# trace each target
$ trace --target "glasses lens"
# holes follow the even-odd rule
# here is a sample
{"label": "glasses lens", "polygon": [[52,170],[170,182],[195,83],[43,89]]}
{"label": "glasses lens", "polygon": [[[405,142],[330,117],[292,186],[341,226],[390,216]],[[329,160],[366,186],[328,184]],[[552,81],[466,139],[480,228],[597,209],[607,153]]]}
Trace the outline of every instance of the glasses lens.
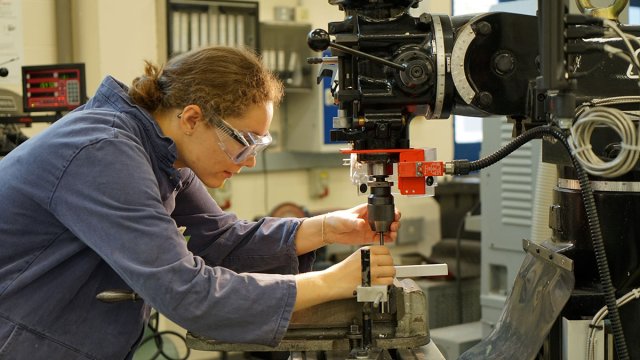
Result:
{"label": "glasses lens", "polygon": [[219,140],[220,147],[222,148],[232,161],[239,164],[245,161],[250,157],[256,155],[267,147],[273,141],[269,133],[263,136],[248,132],[241,132],[232,128],[228,125],[215,127]]}

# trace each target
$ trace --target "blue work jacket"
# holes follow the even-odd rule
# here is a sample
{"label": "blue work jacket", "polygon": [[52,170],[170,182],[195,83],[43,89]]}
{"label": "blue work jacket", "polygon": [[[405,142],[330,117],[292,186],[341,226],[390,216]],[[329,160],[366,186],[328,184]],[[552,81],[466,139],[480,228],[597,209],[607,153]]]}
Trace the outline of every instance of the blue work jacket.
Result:
{"label": "blue work jacket", "polygon": [[[314,254],[297,257],[293,238],[301,220],[268,218],[255,222],[239,221],[235,215],[223,212],[191,170],[172,167],[177,155],[174,142],[163,135],[150,113],[130,102],[126,86],[107,76],[91,100],[17,148],[0,161],[0,359],[124,359],[132,356],[152,307],[183,327],[203,336],[223,341],[277,345],[287,329],[296,296],[294,274],[311,268]],[[106,303],[95,299],[98,293],[113,289],[136,292],[144,300]],[[187,243],[177,226],[186,226]]]}

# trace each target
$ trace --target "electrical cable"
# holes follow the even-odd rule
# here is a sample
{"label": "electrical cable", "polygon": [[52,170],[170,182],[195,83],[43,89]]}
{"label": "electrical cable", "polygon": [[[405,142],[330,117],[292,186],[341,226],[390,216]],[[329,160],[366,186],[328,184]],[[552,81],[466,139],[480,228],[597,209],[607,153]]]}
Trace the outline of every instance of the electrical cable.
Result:
{"label": "electrical cable", "polygon": [[[583,42],[572,42],[567,45],[566,49],[567,53],[583,53],[591,51],[603,51],[607,53],[611,56],[616,56],[631,64],[640,75],[640,62],[639,55],[630,42],[634,41],[640,48],[640,40],[634,36],[621,30],[617,23],[613,21],[605,19],[599,19],[600,24],[609,30],[603,31],[605,39],[593,37],[599,33],[594,29],[568,28],[568,34],[573,38],[582,38]],[[585,71],[568,74],[572,78],[579,78],[587,75],[600,66],[603,62]],[[605,43],[607,39],[617,38],[618,36],[623,43],[625,48],[621,49]]]}
{"label": "electrical cable", "polygon": [[[162,331],[158,331],[159,319],[159,313],[155,312],[151,315],[147,326],[148,326],[152,333],[143,339],[138,346],[139,349],[142,346],[153,339],[157,350],[150,358],[149,360],[153,360],[157,359],[161,356],[168,360],[187,360],[190,355],[190,348],[186,344],[186,339],[183,335],[176,332],[168,330]],[[184,357],[174,357],[166,353],[164,349],[164,336],[175,336],[184,342],[186,350]]]}
{"label": "electrical cable", "polygon": [[[628,360],[629,356],[618,310],[616,303],[615,290],[612,282],[601,229],[591,183],[586,172],[576,157],[570,156],[573,166],[578,178],[581,190],[581,195],[587,217],[594,253],[604,295],[606,306],[608,310],[617,353],[620,360]],[[475,161],[456,160],[448,164],[449,169],[446,173],[457,175],[465,175],[472,171],[476,171],[494,164],[528,142],[546,135],[551,136],[560,142],[571,155],[571,148],[567,139],[563,132],[558,128],[547,125],[533,128],[525,132],[489,156]]]}
{"label": "electrical cable", "polygon": [[593,99],[589,101],[589,102],[578,107],[575,113],[579,116],[589,105],[598,106],[619,105],[623,104],[638,103],[640,104],[640,96],[619,96],[615,97],[611,97],[598,99]]}
{"label": "electrical cable", "polygon": [[[589,333],[587,341],[587,360],[595,359],[595,348],[596,344],[595,335],[597,330],[604,329],[600,324],[603,320],[608,314],[608,310],[606,307],[602,307],[594,316],[591,321],[589,325]],[[616,301],[616,304],[618,308],[630,302],[635,299],[640,299],[640,287],[632,290],[626,294]]]}
{"label": "electrical cable", "polygon": [[[623,111],[613,108],[598,106],[582,111],[571,128],[571,134],[568,140],[572,154],[583,166],[590,175],[611,178],[621,176],[632,170],[640,158],[640,138],[633,122]],[[594,131],[601,126],[605,126],[614,130],[621,139],[619,152],[611,161],[605,161],[593,152],[591,138]]]}
{"label": "electrical cable", "polygon": [[[606,19],[602,19],[603,25],[609,28],[619,36],[624,43],[627,48],[629,52],[630,61],[636,69],[640,75],[640,62],[635,52],[636,51],[631,44],[630,40],[635,41],[640,47],[640,40],[630,35],[623,32],[619,27],[617,23],[611,20]],[[609,45],[605,45],[605,49],[606,47]]]}

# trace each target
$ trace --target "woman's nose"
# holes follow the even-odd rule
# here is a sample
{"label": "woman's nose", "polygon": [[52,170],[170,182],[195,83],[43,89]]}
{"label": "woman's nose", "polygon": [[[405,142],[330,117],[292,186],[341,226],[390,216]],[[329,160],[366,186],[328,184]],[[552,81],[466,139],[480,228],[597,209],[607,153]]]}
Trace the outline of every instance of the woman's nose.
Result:
{"label": "woman's nose", "polygon": [[250,155],[242,164],[242,166],[251,168],[255,167],[255,166],[257,162],[256,157],[255,155]]}

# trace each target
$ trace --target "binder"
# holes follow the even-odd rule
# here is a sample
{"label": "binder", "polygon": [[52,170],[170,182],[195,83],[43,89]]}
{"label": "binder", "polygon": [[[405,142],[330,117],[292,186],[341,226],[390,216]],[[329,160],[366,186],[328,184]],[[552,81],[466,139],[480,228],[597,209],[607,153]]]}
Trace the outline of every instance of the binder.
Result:
{"label": "binder", "polygon": [[185,52],[189,50],[189,13],[185,12],[180,12],[180,42],[179,40],[180,45],[179,52]]}
{"label": "binder", "polygon": [[181,49],[180,43],[181,33],[181,17],[180,12],[176,11],[172,13],[172,34],[171,53],[174,54],[179,53]]}
{"label": "binder", "polygon": [[200,18],[198,12],[193,12],[189,14],[190,22],[190,43],[189,50],[196,49],[200,47],[200,27],[199,20]]}
{"label": "binder", "polygon": [[209,21],[207,13],[199,13],[200,33],[200,46],[205,46],[209,45]]}
{"label": "binder", "polygon": [[228,15],[227,16],[227,31],[228,45],[233,47],[237,45],[236,38],[236,16],[231,14],[230,14]]}
{"label": "binder", "polygon": [[237,46],[241,47],[245,46],[245,18],[244,16],[240,14],[236,16],[236,42]]}
{"label": "binder", "polygon": [[218,38],[219,34],[219,30],[218,13],[212,9],[211,8],[208,14],[209,20],[209,44],[212,45],[217,45],[219,44],[219,40]]}
{"label": "binder", "polygon": [[227,15],[225,14],[219,14],[218,18],[219,24],[219,34],[218,40],[219,38],[219,44],[225,46],[228,44],[227,37]]}

